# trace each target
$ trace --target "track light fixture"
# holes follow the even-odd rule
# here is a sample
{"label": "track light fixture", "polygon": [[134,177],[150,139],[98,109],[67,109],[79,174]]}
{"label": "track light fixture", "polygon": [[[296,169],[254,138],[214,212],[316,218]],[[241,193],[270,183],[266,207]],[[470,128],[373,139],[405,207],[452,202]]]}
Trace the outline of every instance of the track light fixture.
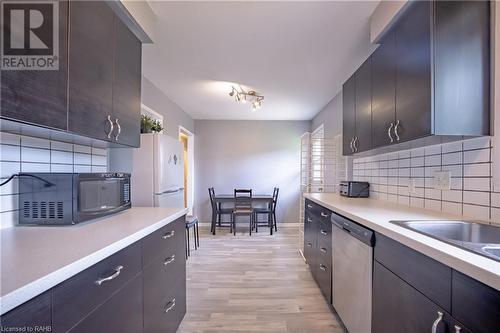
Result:
{"label": "track light fixture", "polygon": [[248,91],[245,91],[240,85],[239,90],[233,86],[232,85],[232,89],[228,96],[233,97],[234,97],[235,101],[238,102],[243,103],[250,102],[252,106],[252,110],[255,111],[261,108],[263,103],[264,97],[264,96],[259,94],[252,90]]}

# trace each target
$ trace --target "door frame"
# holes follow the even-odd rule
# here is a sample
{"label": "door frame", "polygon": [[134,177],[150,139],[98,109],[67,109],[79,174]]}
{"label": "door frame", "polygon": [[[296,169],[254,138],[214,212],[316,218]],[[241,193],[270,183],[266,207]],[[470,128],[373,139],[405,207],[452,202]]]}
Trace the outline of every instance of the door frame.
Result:
{"label": "door frame", "polygon": [[184,127],[179,124],[178,135],[183,134],[187,136],[188,148],[187,147],[188,153],[188,176],[187,178],[188,188],[184,190],[187,191],[187,201],[188,215],[193,215],[194,197],[194,183],[195,179],[194,174],[194,143],[195,135]]}

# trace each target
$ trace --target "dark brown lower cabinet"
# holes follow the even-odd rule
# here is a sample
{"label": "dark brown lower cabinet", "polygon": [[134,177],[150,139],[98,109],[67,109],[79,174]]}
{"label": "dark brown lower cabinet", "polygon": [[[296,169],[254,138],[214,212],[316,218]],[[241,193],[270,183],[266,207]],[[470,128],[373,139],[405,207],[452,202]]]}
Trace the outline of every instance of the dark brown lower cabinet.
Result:
{"label": "dark brown lower cabinet", "polygon": [[68,332],[75,333],[107,333],[111,332],[130,333],[136,333],[142,331],[143,320],[142,273],[141,273],[128,283],[110,299],[96,309],[74,327]]}
{"label": "dark brown lower cabinet", "polygon": [[24,327],[28,333],[32,327],[34,332],[77,333],[156,333],[172,333],[176,331],[186,312],[186,269],[184,227],[185,223],[185,215],[136,242],[110,256],[36,297],[8,312],[0,317],[0,331],[22,331]]}

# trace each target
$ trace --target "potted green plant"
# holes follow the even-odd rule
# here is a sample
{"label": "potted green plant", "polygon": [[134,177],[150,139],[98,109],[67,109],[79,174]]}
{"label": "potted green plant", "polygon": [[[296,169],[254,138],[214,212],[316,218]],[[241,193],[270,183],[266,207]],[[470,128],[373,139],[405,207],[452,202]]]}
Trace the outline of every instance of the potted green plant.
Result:
{"label": "potted green plant", "polygon": [[157,133],[162,132],[163,128],[159,120],[154,119],[151,117],[147,115],[141,115],[141,133]]}

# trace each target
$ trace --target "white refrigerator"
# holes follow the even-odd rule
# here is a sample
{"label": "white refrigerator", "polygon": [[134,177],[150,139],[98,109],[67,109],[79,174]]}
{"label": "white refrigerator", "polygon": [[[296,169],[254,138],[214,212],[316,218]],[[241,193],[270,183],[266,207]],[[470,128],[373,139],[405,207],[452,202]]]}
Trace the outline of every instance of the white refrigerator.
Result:
{"label": "white refrigerator", "polygon": [[132,192],[132,205],[137,206],[160,207],[184,207],[184,154],[183,147],[181,142],[164,134],[153,133],[149,134],[141,134],[140,148],[134,149],[133,156],[133,170],[131,178]]}

